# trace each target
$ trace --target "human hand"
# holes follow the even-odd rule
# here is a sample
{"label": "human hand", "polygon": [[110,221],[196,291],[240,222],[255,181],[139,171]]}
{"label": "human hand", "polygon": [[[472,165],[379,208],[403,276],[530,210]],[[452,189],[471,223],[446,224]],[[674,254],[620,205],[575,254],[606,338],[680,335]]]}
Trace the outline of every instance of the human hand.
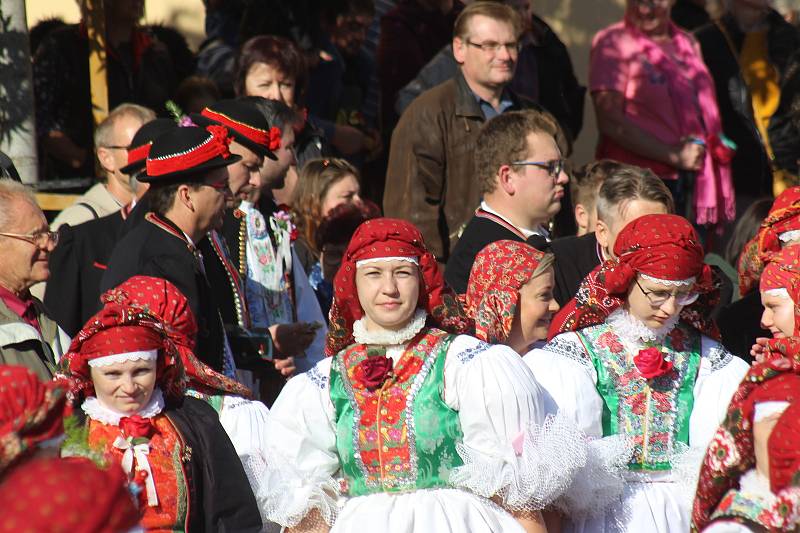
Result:
{"label": "human hand", "polygon": [[766,350],[767,344],[770,338],[760,337],[756,339],[756,343],[752,346],[750,351],[751,355],[755,358],[756,362],[763,363]]}
{"label": "human hand", "polygon": [[273,340],[273,347],[279,355],[286,356],[300,356],[313,341],[319,328],[317,324],[302,322],[282,324],[271,325],[269,330]]}
{"label": "human hand", "polygon": [[674,157],[674,166],[681,170],[697,171],[701,169],[705,158],[705,145],[694,138],[684,138],[679,145],[675,146]]}
{"label": "human hand", "polygon": [[296,371],[296,367],[294,357],[290,357],[292,356],[282,359],[274,359],[274,363],[275,369],[279,371],[283,377],[287,378],[292,376]]}

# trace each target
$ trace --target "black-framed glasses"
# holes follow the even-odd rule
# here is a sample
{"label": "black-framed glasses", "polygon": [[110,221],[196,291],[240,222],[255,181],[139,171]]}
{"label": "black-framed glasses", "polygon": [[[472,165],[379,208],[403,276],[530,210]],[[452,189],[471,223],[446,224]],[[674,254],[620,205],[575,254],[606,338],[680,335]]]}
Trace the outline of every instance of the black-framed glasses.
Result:
{"label": "black-framed glasses", "polygon": [[546,170],[549,176],[556,179],[566,169],[566,161],[563,159],[554,159],[556,160],[544,161],[520,161],[512,162],[511,165],[518,166],[532,166]]}
{"label": "black-framed glasses", "polygon": [[102,145],[101,147],[108,149],[113,149],[126,150],[126,151],[130,150],[130,146],[114,145]]}
{"label": "black-framed glasses", "polygon": [[696,291],[682,292],[674,292],[659,290],[653,290],[649,291],[644,289],[640,284],[638,278],[635,281],[638,287],[648,300],[652,306],[659,307],[668,301],[673,296],[677,305],[684,306],[690,305],[696,301],[699,295]]}
{"label": "black-framed glasses", "polygon": [[516,41],[507,43],[498,43],[493,41],[489,41],[482,43],[476,43],[466,39],[466,43],[471,46],[478,48],[484,52],[495,54],[500,51],[501,48],[505,48],[509,54],[517,54],[521,49],[521,43]]}
{"label": "black-framed glasses", "polygon": [[40,248],[45,248],[52,243],[53,247],[57,245],[59,238],[59,233],[52,231],[41,231],[28,234],[20,234],[16,233],[0,232],[0,236],[8,237],[26,241]]}

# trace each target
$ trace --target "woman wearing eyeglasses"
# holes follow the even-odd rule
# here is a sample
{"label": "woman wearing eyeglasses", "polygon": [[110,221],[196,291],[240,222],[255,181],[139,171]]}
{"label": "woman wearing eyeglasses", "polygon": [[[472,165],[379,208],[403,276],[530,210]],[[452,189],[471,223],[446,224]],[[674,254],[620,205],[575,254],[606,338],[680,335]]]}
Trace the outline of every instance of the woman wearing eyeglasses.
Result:
{"label": "woman wearing eyeglasses", "polygon": [[703,250],[691,223],[676,215],[645,215],[628,224],[619,234],[613,250],[617,259],[607,260],[586,278],[557,330],[561,332],[541,349],[535,349],[524,357],[537,379],[553,397],[561,413],[569,413],[584,432],[593,437],[625,435],[633,447],[622,498],[603,513],[589,517],[571,515],[568,531],[597,531],[616,530],[660,533],[689,531],[691,500],[702,456],[748,366],[721,347],[708,313],[717,297],[710,270],[703,262]]}
{"label": "woman wearing eyeglasses", "polygon": [[600,31],[593,39],[590,62],[590,89],[596,111],[600,137],[596,154],[597,159],[606,158],[650,169],[665,181],[673,193],[678,214],[686,212],[688,198],[692,195],[697,225],[731,222],[735,215],[734,195],[729,164],[735,147],[725,144],[713,81],[694,39],[670,21],[670,13],[674,0],[627,0],[624,19]]}

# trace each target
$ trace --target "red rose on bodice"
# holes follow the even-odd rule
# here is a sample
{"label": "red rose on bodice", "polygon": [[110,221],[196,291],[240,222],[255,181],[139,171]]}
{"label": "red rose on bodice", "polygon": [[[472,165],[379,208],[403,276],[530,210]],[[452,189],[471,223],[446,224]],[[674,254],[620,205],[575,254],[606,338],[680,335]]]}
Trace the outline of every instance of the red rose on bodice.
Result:
{"label": "red rose on bodice", "polygon": [[356,367],[354,376],[359,383],[369,390],[372,391],[382,386],[385,381],[392,375],[393,365],[393,360],[385,356],[371,356],[361,361]]}
{"label": "red rose on bodice", "polygon": [[120,429],[126,437],[130,437],[134,439],[142,438],[147,439],[151,438],[154,433],[156,428],[153,424],[152,419],[143,417],[139,415],[133,415],[129,417],[124,417],[120,419],[119,424]]}
{"label": "red rose on bodice", "polygon": [[664,360],[664,354],[657,348],[652,347],[640,350],[634,358],[634,363],[642,376],[646,379],[654,378],[665,375],[671,371],[673,367],[673,362]]}

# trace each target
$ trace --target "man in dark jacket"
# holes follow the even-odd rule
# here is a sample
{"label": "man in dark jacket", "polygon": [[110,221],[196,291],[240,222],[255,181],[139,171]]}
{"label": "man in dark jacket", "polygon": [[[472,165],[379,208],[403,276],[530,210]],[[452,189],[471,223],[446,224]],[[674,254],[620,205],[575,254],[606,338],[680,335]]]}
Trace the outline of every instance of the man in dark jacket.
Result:
{"label": "man in dark jacket", "polygon": [[474,176],[473,154],[480,126],[487,120],[506,111],[535,106],[530,102],[523,101],[507,88],[513,76],[520,45],[521,25],[517,12],[500,3],[476,2],[464,9],[457,19],[454,30],[453,51],[461,69],[454,78],[424,93],[404,112],[392,137],[384,198],[384,211],[387,216],[409,220],[420,229],[429,248],[440,262],[446,262],[463,224],[467,222],[480,202],[480,186]]}
{"label": "man in dark jacket", "polygon": [[696,33],[704,59],[714,79],[724,133],[734,141],[738,148],[731,165],[738,206],[743,209],[750,204],[747,200],[766,194],[773,194],[772,152],[767,131],[769,122],[780,101],[780,86],[786,72],[787,64],[793,52],[800,48],[800,32],[783,19],[780,14],[770,8],[766,0],[730,0],[727,11],[719,21],[700,28]]}

